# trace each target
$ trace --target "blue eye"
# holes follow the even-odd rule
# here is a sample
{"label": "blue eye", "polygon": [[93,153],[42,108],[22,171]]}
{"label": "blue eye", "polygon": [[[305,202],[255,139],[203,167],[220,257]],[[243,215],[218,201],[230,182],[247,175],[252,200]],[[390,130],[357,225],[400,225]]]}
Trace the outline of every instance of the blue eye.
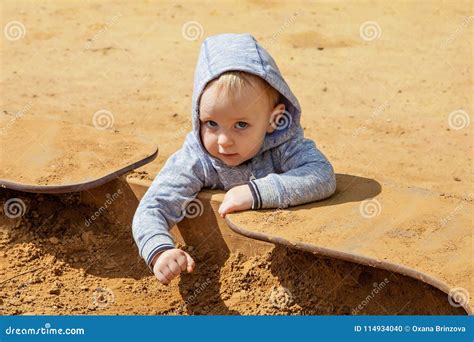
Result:
{"label": "blue eye", "polygon": [[238,122],[237,124],[237,128],[243,129],[247,127],[248,125],[248,123],[244,122]]}
{"label": "blue eye", "polygon": [[210,128],[215,128],[217,125],[217,123],[211,120],[207,121],[204,123]]}

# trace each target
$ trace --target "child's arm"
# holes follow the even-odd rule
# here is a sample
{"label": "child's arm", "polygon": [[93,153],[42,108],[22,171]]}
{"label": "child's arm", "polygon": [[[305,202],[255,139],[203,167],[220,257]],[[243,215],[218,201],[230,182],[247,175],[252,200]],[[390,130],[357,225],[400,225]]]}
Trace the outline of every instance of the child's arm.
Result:
{"label": "child's arm", "polygon": [[297,137],[279,147],[278,155],[281,167],[283,173],[278,174],[274,173],[269,174],[265,177],[249,181],[248,185],[251,187],[254,205],[251,209],[270,208],[285,208],[289,206],[294,206],[319,200],[329,197],[335,192],[336,186],[336,180],[334,171],[332,166],[325,156],[317,149],[315,144],[312,140],[304,138],[302,128]]}
{"label": "child's arm", "polygon": [[185,143],[183,148],[171,155],[140,202],[133,219],[132,228],[134,238],[140,253],[151,271],[153,269],[152,262],[155,256],[166,250],[175,248],[174,242],[169,232],[170,228],[183,219],[186,213],[186,205],[194,199],[203,186],[204,173],[203,166],[193,150]]}

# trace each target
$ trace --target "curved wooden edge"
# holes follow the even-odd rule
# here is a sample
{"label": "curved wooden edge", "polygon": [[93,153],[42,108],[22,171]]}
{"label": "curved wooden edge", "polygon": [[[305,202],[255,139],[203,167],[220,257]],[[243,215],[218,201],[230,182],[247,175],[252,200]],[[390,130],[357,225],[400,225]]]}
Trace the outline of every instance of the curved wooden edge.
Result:
{"label": "curved wooden edge", "polygon": [[[276,244],[281,244],[293,248],[312,253],[356,263],[379,268],[405,275],[415,279],[420,280],[436,288],[449,295],[451,289],[445,282],[426,274],[402,265],[389,262],[376,260],[365,256],[340,251],[317,246],[305,243],[293,243],[283,238],[272,236],[257,232],[247,230],[237,225],[231,221],[226,214],[225,221],[230,228],[230,229],[239,234],[249,238],[268,242]],[[473,315],[473,312],[470,306],[466,303],[462,303],[462,307],[468,315]]]}
{"label": "curved wooden edge", "polygon": [[52,186],[44,185],[32,185],[16,183],[0,179],[0,187],[7,188],[24,192],[41,193],[50,193],[48,194],[63,193],[85,191],[93,188],[98,187],[119,177],[132,170],[142,166],[154,160],[158,154],[158,148],[156,147],[154,153],[147,157],[104,176],[94,180],[87,182],[63,185],[56,185]]}

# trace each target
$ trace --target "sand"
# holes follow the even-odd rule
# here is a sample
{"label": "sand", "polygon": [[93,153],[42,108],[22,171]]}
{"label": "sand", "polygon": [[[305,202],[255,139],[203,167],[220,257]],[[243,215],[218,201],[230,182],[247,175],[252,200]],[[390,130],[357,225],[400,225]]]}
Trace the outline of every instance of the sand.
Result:
{"label": "sand", "polygon": [[[40,3],[11,1],[2,3],[1,27],[13,21],[22,22],[20,39],[1,39],[0,107],[4,115],[48,117],[94,127],[94,114],[104,110],[112,114],[113,122],[108,129],[136,135],[160,147],[160,155],[155,161],[131,174],[131,178],[153,179],[168,157],[181,146],[191,127],[190,111],[194,69],[203,36],[225,32],[251,32],[269,49],[303,107],[302,122],[307,137],[315,140],[339,173],[376,179],[381,176],[399,184],[424,188],[462,199],[472,193],[472,127],[469,123],[472,112],[472,30],[471,7],[469,1],[452,3],[431,2],[390,4],[385,2],[308,4],[304,2],[272,3],[257,1],[215,3],[135,3]],[[0,274],[2,313],[82,313],[129,314],[230,313],[252,314],[353,313],[428,313],[461,314],[463,310],[449,305],[445,294],[413,279],[342,261],[311,256],[279,247],[270,254],[248,259],[233,254],[214,271],[208,256],[196,254],[202,261],[196,273],[175,280],[169,288],[157,284],[138,257],[128,229],[101,215],[94,228],[84,226],[84,219],[94,213],[96,208],[83,207],[71,197],[42,199],[50,205],[38,205],[39,197],[1,190],[2,202],[13,197],[30,199],[25,217],[13,220],[1,214]],[[182,33],[183,25],[196,20],[203,28],[195,41]],[[359,310],[358,306],[386,277],[391,283]],[[360,30],[368,22],[376,22],[380,29],[374,40]],[[111,157],[121,158],[119,151],[112,151]],[[157,298],[150,306],[150,297]]]}
{"label": "sand", "polygon": [[471,197],[459,199],[417,188],[409,188],[391,183],[344,175],[337,175],[337,188],[335,194],[329,199],[288,209],[249,211],[231,214],[226,217],[226,222],[237,232],[249,237],[271,242],[278,242],[288,246],[319,254],[386,269],[390,271],[404,274],[428,283],[457,298],[459,302],[469,313],[473,313],[472,284],[474,273],[472,262],[472,223],[474,208]]}
{"label": "sand", "polygon": [[[29,115],[57,117],[75,123],[93,125],[93,116],[97,111],[108,110],[114,118],[111,128],[140,135],[159,146],[160,154],[157,161],[142,169],[152,179],[169,155],[180,147],[191,128],[191,99],[195,66],[202,37],[223,32],[251,32],[268,48],[302,105],[302,123],[306,133],[330,159],[338,172],[376,178],[381,175],[398,183],[444,192],[466,193],[472,184],[472,125],[463,128],[462,122],[449,126],[449,114],[459,109],[472,114],[472,73],[470,39],[472,27],[466,19],[471,15],[469,1],[450,3],[432,2],[391,4],[381,1],[368,3],[310,4],[299,2],[267,4],[258,0],[205,6],[198,3],[101,4],[90,0],[87,4],[7,2],[2,5],[2,25],[13,19],[25,25],[25,37],[14,41],[2,40],[1,111]],[[366,21],[376,21],[380,27],[380,38],[369,41],[361,38],[359,27]],[[182,26],[190,20],[202,24],[202,34],[195,41],[183,38]]]}
{"label": "sand", "polygon": [[[157,146],[135,136],[123,134],[116,130],[105,129],[101,127],[97,121],[95,127],[70,123],[66,121],[34,116],[17,116],[0,113],[0,121],[2,129],[0,136],[0,146],[2,146],[2,167],[0,171],[0,185],[18,190],[48,192],[48,187],[54,187],[57,193],[61,187],[61,192],[85,190],[87,184],[95,184],[103,179],[113,179],[136,167],[143,165],[157,154]],[[64,190],[65,186],[71,189]]]}
{"label": "sand", "polygon": [[183,246],[196,260],[197,268],[194,272],[173,280],[170,286],[160,285],[139,258],[128,226],[116,224],[114,218],[106,214],[99,216],[89,228],[84,223],[98,209],[80,203],[80,197],[76,195],[46,195],[24,194],[8,190],[1,193],[1,199],[21,196],[29,208],[19,220],[0,220],[0,314],[7,314],[193,314],[263,314],[267,315],[294,314],[465,314],[464,310],[449,305],[446,294],[426,284],[395,273],[330,258],[316,257],[311,254],[278,246],[270,252],[252,257],[247,257],[241,253],[232,253],[224,260],[202,248]]}

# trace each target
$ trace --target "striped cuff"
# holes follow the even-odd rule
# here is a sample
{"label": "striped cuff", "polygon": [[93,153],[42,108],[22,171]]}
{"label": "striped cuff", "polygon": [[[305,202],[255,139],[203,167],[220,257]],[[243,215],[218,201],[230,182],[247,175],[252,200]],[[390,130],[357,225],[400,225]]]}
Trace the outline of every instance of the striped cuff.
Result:
{"label": "striped cuff", "polygon": [[255,207],[258,209],[283,208],[289,206],[281,199],[288,197],[284,187],[279,179],[280,175],[276,174],[270,174],[265,177],[257,179],[251,180],[250,183],[253,188],[255,192],[256,199],[256,203]]}
{"label": "striped cuff", "polygon": [[158,253],[166,249],[175,248],[174,242],[171,235],[162,234],[157,234],[153,235],[146,240],[141,245],[140,255],[143,257],[148,267],[152,270],[150,264],[154,256]]}
{"label": "striped cuff", "polygon": [[151,272],[153,273],[153,268],[151,264],[152,261],[155,256],[160,253],[166,250],[170,249],[174,249],[175,247],[171,245],[163,245],[156,248],[150,253],[148,258],[146,261],[146,263]]}
{"label": "striped cuff", "polygon": [[251,210],[252,209],[254,210],[256,209],[260,209],[262,205],[262,201],[261,198],[260,193],[255,183],[252,180],[247,183],[251,191],[253,199],[252,206]]}

